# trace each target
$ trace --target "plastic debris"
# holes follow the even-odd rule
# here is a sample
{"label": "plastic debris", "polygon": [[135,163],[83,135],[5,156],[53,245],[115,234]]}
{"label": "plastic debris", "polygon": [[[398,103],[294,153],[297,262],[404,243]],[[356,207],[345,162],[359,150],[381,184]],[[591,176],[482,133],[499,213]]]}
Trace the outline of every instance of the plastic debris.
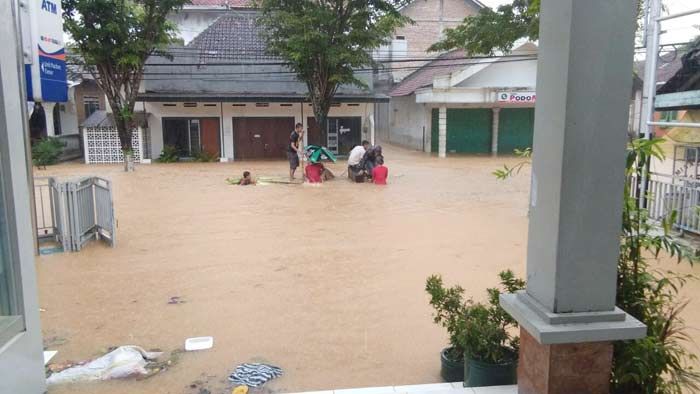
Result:
{"label": "plastic debris", "polygon": [[157,359],[162,353],[158,352],[148,352],[140,347],[134,346],[122,346],[103,356],[82,365],[74,366],[57,373],[52,374],[47,380],[48,385],[86,381],[119,379],[148,374],[146,367],[148,361]]}
{"label": "plastic debris", "polygon": [[204,350],[209,349],[213,347],[213,337],[202,337],[188,338],[185,343],[185,350],[188,351]]}
{"label": "plastic debris", "polygon": [[241,386],[238,386],[233,389],[231,394],[247,394],[249,390],[248,386],[244,385],[239,385]]}

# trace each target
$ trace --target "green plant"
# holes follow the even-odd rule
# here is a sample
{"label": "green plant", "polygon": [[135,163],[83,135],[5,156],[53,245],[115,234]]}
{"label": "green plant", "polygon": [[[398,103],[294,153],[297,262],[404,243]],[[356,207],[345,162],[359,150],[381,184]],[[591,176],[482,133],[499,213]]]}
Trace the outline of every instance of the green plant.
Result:
{"label": "green plant", "polygon": [[200,162],[215,162],[219,159],[218,155],[207,152],[207,151],[202,150],[198,152],[194,155],[194,157],[195,161]]}
{"label": "green plant", "polygon": [[525,285],[524,281],[516,278],[512,271],[508,270],[499,273],[501,288],[487,288],[488,300],[487,304],[475,303],[472,299],[463,299],[464,289],[459,285],[449,288],[445,288],[441,276],[435,275],[428,278],[426,284],[426,290],[431,297],[430,304],[435,309],[434,322],[441,325],[447,329],[450,343],[448,357],[455,361],[462,360],[466,357],[489,363],[497,364],[512,361],[516,358],[519,346],[519,338],[512,334],[512,329],[517,327],[517,322],[511,318],[499,304],[499,295],[504,291],[510,293],[523,289]]}
{"label": "green plant", "polygon": [[679,293],[684,284],[695,277],[653,270],[649,261],[656,259],[662,252],[680,261],[695,262],[692,254],[671,235],[677,212],[672,212],[658,224],[650,221],[648,212],[632,192],[633,181],[650,177],[648,162],[652,159],[663,160],[664,155],[660,145],[664,140],[658,139],[650,140],[638,139],[630,144],[627,155],[626,173],[628,181],[625,186],[620,254],[618,260],[617,305],[645,324],[648,329],[647,336],[641,340],[616,342],[614,350],[612,386],[615,393],[674,394],[689,390],[700,391],[700,374],[690,366],[697,358],[682,345],[691,343],[681,313],[687,305],[687,301],[679,297]]}
{"label": "green plant", "polygon": [[[691,252],[676,240],[672,233],[678,212],[671,212],[658,223],[650,220],[648,213],[632,190],[639,180],[650,177],[649,164],[652,159],[665,160],[661,146],[663,139],[637,139],[628,144],[620,248],[618,259],[617,295],[616,305],[645,324],[648,329],[646,338],[630,341],[619,341],[614,344],[613,367],[611,378],[611,391],[618,394],[678,394],[689,391],[694,392],[700,391],[700,374],[691,366],[698,359],[685,345],[692,343],[681,315],[688,301],[680,297],[680,292],[686,281],[696,279],[690,275],[679,275],[671,271],[659,271],[652,268],[651,261],[656,260],[661,253],[675,257],[679,263],[684,261],[693,264],[694,258]],[[515,167],[496,170],[493,174],[500,179],[506,179],[518,173],[515,169],[530,164],[528,159]]]}
{"label": "green plant", "polygon": [[179,151],[176,146],[166,145],[163,149],[158,159],[158,162],[165,163],[171,163],[178,162],[180,157]]}
{"label": "green plant", "polygon": [[60,140],[56,138],[47,137],[35,143],[32,147],[32,158],[33,162],[37,167],[44,168],[48,165],[52,165],[57,163],[65,145]]}

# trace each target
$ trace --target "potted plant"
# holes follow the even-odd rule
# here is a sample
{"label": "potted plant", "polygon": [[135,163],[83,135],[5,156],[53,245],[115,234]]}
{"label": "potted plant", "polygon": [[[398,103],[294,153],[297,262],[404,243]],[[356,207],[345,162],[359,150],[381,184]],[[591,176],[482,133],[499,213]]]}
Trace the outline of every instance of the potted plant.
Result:
{"label": "potted plant", "polygon": [[[463,381],[466,387],[514,384],[516,380],[516,373],[519,338],[512,333],[518,328],[517,323],[500,307],[499,300],[501,289],[488,289],[488,304],[476,303],[472,299],[463,300],[464,289],[458,285],[451,288],[445,288],[441,276],[434,275],[427,279],[426,289],[431,297],[430,303],[435,309],[435,322],[446,328],[450,338],[450,347],[442,350],[441,357],[442,361],[441,376],[447,381]],[[516,278],[511,270],[499,273],[502,289],[510,293],[523,289],[525,285],[524,281]],[[459,366],[461,373],[456,372],[455,365]]]}

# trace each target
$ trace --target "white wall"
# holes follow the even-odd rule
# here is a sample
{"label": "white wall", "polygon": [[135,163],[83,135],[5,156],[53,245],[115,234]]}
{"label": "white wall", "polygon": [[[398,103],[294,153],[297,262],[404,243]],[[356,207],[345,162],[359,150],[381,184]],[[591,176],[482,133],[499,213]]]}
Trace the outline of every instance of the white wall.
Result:
{"label": "white wall", "polygon": [[62,135],[70,135],[79,133],[79,128],[78,121],[75,104],[73,101],[69,101],[69,102],[57,104],[57,105],[61,105],[60,117],[61,127],[61,131]]}
{"label": "white wall", "polygon": [[183,39],[185,44],[187,44],[208,27],[220,16],[227,11],[214,11],[192,10],[183,10],[178,13],[168,18],[175,23],[179,30],[177,35]]}
{"label": "white wall", "polygon": [[421,103],[417,105],[415,95],[401,97],[392,97],[389,107],[389,142],[413,149],[420,150],[425,148],[429,151],[430,146],[429,142],[430,138],[431,127],[430,108]]}
{"label": "white wall", "polygon": [[537,63],[535,59],[531,61],[505,62],[493,64],[456,86],[460,87],[472,88],[495,87],[536,87]]}
{"label": "white wall", "polygon": [[[167,107],[162,103],[146,103],[146,108],[151,137],[151,154],[154,159],[159,156],[163,148],[162,117],[213,117],[220,118],[223,104],[223,129],[224,157],[230,160],[234,159],[233,134],[233,117],[295,117],[295,123],[302,122],[307,129],[307,117],[313,117],[312,107],[308,103],[303,104],[303,118],[302,116],[302,103],[295,103],[290,107],[284,107],[279,103],[269,103],[269,107],[256,107],[254,103],[249,103],[244,107],[233,106],[233,103],[205,103],[216,105],[212,107],[205,107],[203,103],[197,103],[197,108],[185,108],[182,103],[171,103],[178,105],[174,107]],[[362,124],[365,125],[367,119],[373,112],[373,103],[361,103],[357,106],[350,106],[343,102],[340,107],[332,107],[329,113],[329,117],[358,116],[363,118]],[[369,135],[363,134],[362,139],[369,139]]]}

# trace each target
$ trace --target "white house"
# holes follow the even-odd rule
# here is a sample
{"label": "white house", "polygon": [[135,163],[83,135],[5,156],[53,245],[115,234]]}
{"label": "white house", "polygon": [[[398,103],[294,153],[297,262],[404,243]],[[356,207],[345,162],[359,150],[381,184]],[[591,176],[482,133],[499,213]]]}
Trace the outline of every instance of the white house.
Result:
{"label": "white house", "polygon": [[444,55],[408,76],[391,91],[389,142],[428,152],[438,152],[441,157],[449,153],[511,153],[515,150],[532,146],[536,92],[537,46],[527,42],[508,54],[495,57],[470,58],[461,51],[455,51]]}

